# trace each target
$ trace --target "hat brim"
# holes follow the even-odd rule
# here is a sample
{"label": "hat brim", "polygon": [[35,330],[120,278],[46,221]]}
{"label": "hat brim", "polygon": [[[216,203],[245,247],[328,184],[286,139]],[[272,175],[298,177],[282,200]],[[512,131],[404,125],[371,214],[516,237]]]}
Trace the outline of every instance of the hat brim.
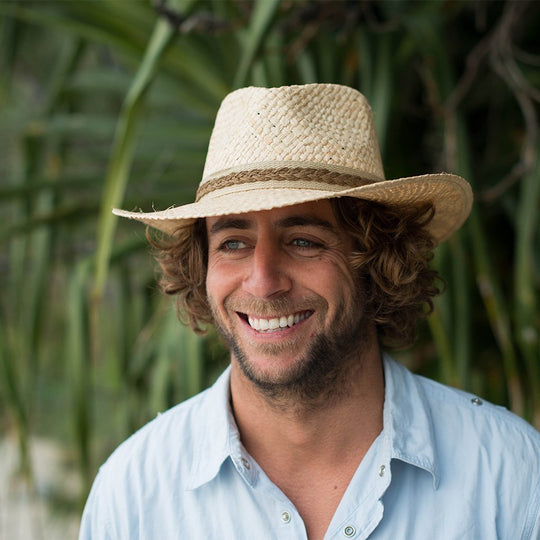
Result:
{"label": "hat brim", "polygon": [[276,182],[259,182],[235,186],[229,189],[219,190],[207,195],[197,202],[156,212],[131,212],[119,209],[113,209],[113,213],[118,216],[137,220],[165,233],[171,235],[178,229],[189,225],[199,218],[260,211],[289,206],[307,202],[342,197],[351,197],[393,205],[430,202],[436,207],[434,217],[428,227],[436,242],[440,242],[452,235],[465,221],[471,210],[473,197],[470,185],[462,178],[454,174],[440,173],[374,182],[353,188],[336,185],[329,189],[313,189],[306,187],[283,186]]}

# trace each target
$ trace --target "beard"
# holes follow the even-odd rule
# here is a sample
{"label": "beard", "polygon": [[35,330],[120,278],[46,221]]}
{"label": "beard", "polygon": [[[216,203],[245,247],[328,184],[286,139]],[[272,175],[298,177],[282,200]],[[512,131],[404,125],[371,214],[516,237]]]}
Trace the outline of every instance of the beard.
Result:
{"label": "beard", "polygon": [[[329,402],[349,393],[354,377],[362,363],[363,355],[370,345],[371,334],[369,321],[361,308],[355,314],[353,306],[363,306],[361,295],[357,293],[354,301],[350,303],[348,310],[343,301],[337,308],[336,313],[341,314],[329,325],[332,330],[318,333],[313,337],[302,356],[296,360],[293,366],[272,375],[260,372],[244,350],[236,336],[226,329],[215,307],[211,305],[217,330],[227,343],[242,372],[269,401],[277,405],[294,403],[304,407],[317,402]],[[301,311],[305,307],[296,305],[292,307],[286,299],[276,301],[256,302],[257,306],[230,306],[234,302],[225,303],[228,312],[254,312],[260,314],[287,313]],[[293,343],[283,343],[279,345],[269,345],[261,348],[261,352],[278,357],[282,353],[286,354]],[[317,298],[306,302],[306,306],[326,308],[327,304],[324,300]]]}

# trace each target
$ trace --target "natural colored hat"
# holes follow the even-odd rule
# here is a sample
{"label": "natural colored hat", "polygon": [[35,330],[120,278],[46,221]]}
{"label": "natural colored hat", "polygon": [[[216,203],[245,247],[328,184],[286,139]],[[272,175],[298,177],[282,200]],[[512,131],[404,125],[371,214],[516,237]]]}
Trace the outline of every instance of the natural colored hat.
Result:
{"label": "natural colored hat", "polygon": [[372,112],[366,98],[355,89],[335,84],[311,84],[273,88],[248,87],[234,91],[224,99],[218,112],[211,137],[202,179],[194,203],[149,213],[114,210],[116,215],[138,220],[169,234],[199,218],[264,210],[306,202],[345,196],[391,204],[431,201],[435,206],[435,215],[429,227],[438,242],[451,235],[467,219],[472,203],[472,193],[469,184],[459,176],[444,173],[385,180]]}

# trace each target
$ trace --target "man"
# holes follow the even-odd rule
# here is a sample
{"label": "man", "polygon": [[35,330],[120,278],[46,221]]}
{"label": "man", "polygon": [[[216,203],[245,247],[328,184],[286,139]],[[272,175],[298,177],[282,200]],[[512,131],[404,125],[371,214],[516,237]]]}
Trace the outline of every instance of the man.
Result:
{"label": "man", "polygon": [[339,85],[315,84],[277,88],[245,88],[228,95],[219,110],[196,203],[149,214],[114,211],[119,215],[139,220],[171,236],[157,242],[165,292],[175,294],[193,329],[200,331],[213,322],[231,350],[231,365],[211,389],[159,416],[120,446],[100,470],[85,508],[80,537],[98,539],[283,539],[361,538],[380,539],[540,539],[540,435],[521,419],[478,398],[411,374],[382,351],[380,346],[410,344],[416,319],[431,308],[438,275],[427,267],[432,248],[464,223],[473,201],[469,185],[456,175],[438,174],[385,181],[370,108],[362,94]]}

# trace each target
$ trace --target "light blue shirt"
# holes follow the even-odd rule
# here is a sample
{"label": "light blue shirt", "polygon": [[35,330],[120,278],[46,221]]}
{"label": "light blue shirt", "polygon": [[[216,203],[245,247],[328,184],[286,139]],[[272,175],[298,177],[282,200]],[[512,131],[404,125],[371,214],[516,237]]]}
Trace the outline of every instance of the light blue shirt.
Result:
{"label": "light blue shirt", "polygon": [[[413,374],[385,355],[384,359],[385,383],[384,428],[362,461],[335,513],[324,539],[448,540],[540,539],[540,434],[524,421],[502,408]],[[149,540],[189,539],[226,540],[307,539],[303,521],[293,505],[244,449],[229,406],[229,368],[210,389],[160,415],[121,445],[100,469],[87,502],[80,531],[80,540],[134,539]]]}

